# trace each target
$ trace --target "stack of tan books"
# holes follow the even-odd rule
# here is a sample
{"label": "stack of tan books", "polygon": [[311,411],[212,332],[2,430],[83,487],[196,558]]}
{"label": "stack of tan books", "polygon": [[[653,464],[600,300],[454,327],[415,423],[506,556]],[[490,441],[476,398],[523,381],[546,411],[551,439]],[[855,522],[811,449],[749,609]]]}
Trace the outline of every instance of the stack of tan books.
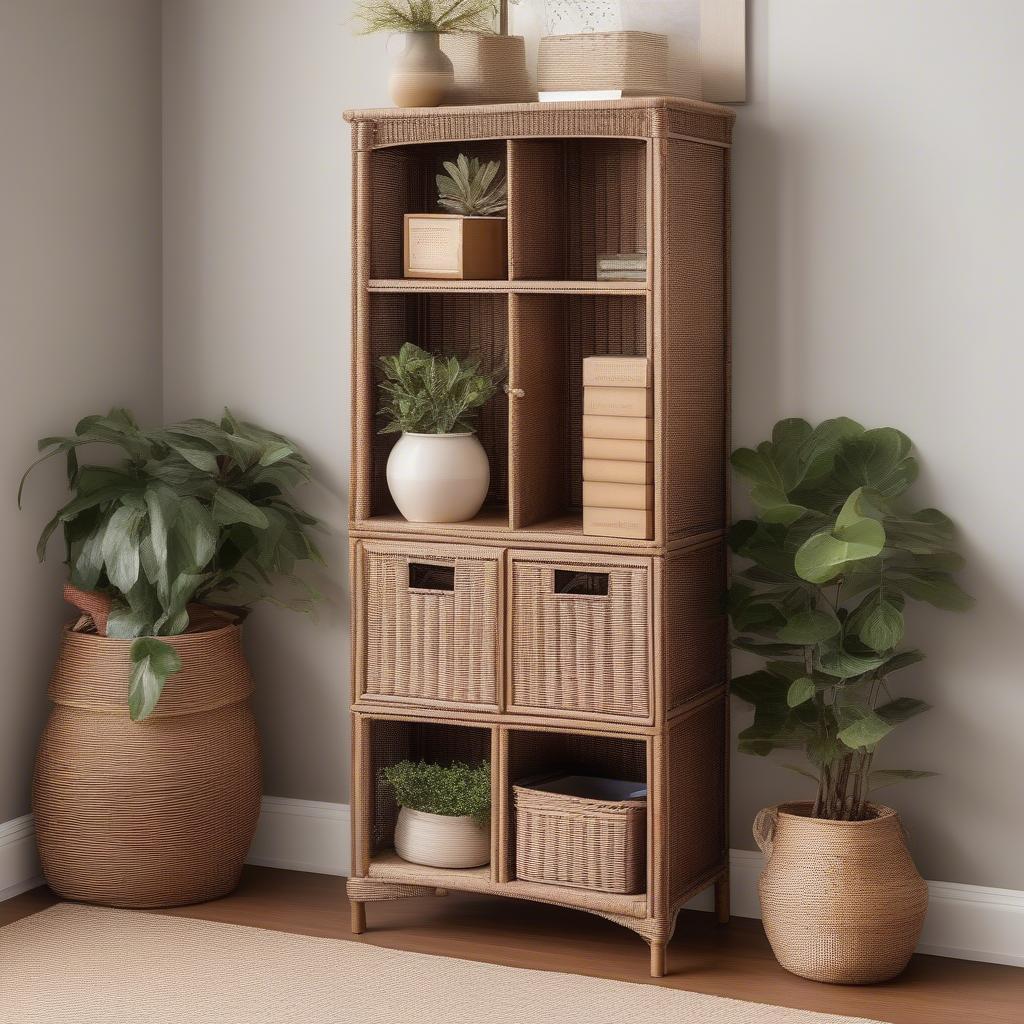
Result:
{"label": "stack of tan books", "polygon": [[589,535],[649,539],[653,536],[653,397],[649,359],[644,357],[594,356],[583,360],[584,407],[583,432],[583,532]]}

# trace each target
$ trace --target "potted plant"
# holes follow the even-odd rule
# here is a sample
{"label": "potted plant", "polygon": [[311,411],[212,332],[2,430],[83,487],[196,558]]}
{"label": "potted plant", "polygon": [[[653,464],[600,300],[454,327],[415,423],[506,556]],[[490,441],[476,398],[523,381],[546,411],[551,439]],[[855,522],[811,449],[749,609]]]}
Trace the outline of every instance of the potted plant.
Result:
{"label": "potted plant", "polygon": [[491,399],[498,388],[494,376],[481,372],[477,359],[460,360],[456,355],[434,355],[406,342],[397,355],[380,357],[383,378],[378,385],[383,397],[379,414],[388,420],[380,433],[402,433],[387,459],[387,483],[398,509],[409,522],[464,522],[477,514],[486,496],[491,478],[487,456],[473,429],[478,409]]}
{"label": "potted plant", "polygon": [[483,164],[478,158],[459,154],[455,162],[445,161],[442,166],[449,173],[436,175],[439,205],[450,213],[408,213],[404,215],[404,277],[411,278],[484,280],[503,279],[507,276],[507,218],[501,215],[507,209],[507,185],[498,160]]}
{"label": "potted plant", "polygon": [[[123,906],[164,906],[201,901],[225,894],[236,885],[260,813],[261,781],[258,739],[249,703],[252,681],[242,649],[240,625],[250,605],[261,597],[307,610],[316,593],[294,575],[299,563],[322,560],[308,532],[317,521],[294,505],[289,493],[311,476],[309,464],[291,440],[225,414],[220,423],[196,418],[161,429],[143,430],[128,411],[114,408],[108,415],[83,418],[71,436],[43,438],[39,462],[63,453],[72,497],[45,526],[37,549],[41,560],[53,531],[62,530],[70,579],[64,594],[83,614],[64,633],[49,692],[54,705],[39,743],[33,787],[34,823],[44,874],[51,887],[62,897]],[[122,456],[117,464],[79,464],[78,450],[92,443],[111,447]],[[299,589],[290,600],[280,591],[283,582]]]}
{"label": "potted plant", "polygon": [[381,780],[392,789],[400,810],[395,828],[394,845],[399,856],[412,863],[444,868],[467,868],[485,865],[490,862],[490,769],[487,760],[474,767],[458,761],[448,765],[407,760],[383,768],[380,773]]}
{"label": "potted plant", "polygon": [[451,61],[440,49],[440,35],[448,33],[492,32],[497,8],[495,0],[365,0],[356,4],[356,17],[361,25],[359,32],[366,35],[380,31],[405,35],[406,49],[396,61],[390,79],[391,96],[397,107],[430,107],[439,105],[453,90],[455,79]]}
{"label": "potted plant", "polygon": [[802,750],[810,767],[786,765],[816,783],[815,799],[764,809],[755,821],[755,837],[768,859],[759,884],[764,927],[778,961],[789,971],[815,980],[840,983],[871,983],[893,977],[906,966],[919,938],[927,906],[927,890],[910,857],[896,811],[871,801],[873,791],[900,781],[928,776],[933,772],[876,767],[877,746],[895,727],[929,708],[921,699],[893,695],[893,675],[924,658],[919,650],[903,648],[905,603],[918,600],[943,609],[962,610],[972,603],[952,577],[963,561],[955,551],[953,523],[937,509],[909,510],[904,498],[919,472],[909,437],[892,428],[865,429],[853,420],[838,417],[813,427],[799,418],[778,422],[769,441],[733,452],[732,465],[750,484],[756,515],[733,525],[730,547],[749,564],[735,575],[728,598],[737,647],[766,659],[762,669],[733,679],[732,692],[754,706],[754,723],[739,734],[740,752],[762,756],[779,749]]}

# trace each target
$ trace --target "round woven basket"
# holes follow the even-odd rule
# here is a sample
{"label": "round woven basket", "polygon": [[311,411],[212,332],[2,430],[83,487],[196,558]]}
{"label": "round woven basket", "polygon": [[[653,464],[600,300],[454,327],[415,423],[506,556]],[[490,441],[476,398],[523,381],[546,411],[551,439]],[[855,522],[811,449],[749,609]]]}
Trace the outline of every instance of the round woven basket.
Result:
{"label": "round woven basket", "polygon": [[897,813],[889,807],[873,806],[874,817],[864,821],[834,821],[809,817],[810,804],[796,802],[762,810],[755,821],[754,836],[768,860],[759,882],[763,924],[777,961],[790,972],[816,981],[843,984],[870,984],[894,978],[905,968],[917,944],[927,911],[928,891],[909,854]]}
{"label": "round woven basket", "polygon": [[130,721],[127,705],[131,642],[65,630],[48,694],[54,703],[37,752],[33,788],[33,809],[37,841],[45,879],[54,891],[65,898],[121,907],[165,907],[209,900],[230,892],[237,884],[259,815],[261,776],[258,735],[249,702],[253,682],[242,651],[240,626],[233,625],[164,639],[181,655],[182,670],[169,678],[153,714],[141,723]]}

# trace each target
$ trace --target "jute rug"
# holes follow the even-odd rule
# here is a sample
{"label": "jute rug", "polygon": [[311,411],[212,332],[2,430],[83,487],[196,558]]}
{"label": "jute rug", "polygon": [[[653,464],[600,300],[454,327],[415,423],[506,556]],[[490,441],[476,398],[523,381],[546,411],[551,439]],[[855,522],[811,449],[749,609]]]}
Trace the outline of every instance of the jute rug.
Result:
{"label": "jute rug", "polygon": [[857,1019],[768,1006],[646,985],[498,966],[376,947],[368,944],[311,937],[183,918],[61,904],[0,929],[0,1021],[7,1024],[283,1024],[627,1024],[876,1024]]}

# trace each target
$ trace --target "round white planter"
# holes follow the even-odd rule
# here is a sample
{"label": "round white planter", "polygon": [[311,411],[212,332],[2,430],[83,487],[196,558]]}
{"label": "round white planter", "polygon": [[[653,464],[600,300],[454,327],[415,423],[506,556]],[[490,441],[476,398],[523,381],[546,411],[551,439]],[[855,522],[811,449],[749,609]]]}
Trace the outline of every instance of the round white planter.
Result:
{"label": "round white planter", "polygon": [[394,841],[395,849],[399,856],[412,863],[443,868],[470,868],[488,864],[490,860],[490,826],[482,826],[469,816],[446,816],[423,812],[403,807],[400,811],[395,828]]}
{"label": "round white planter", "polygon": [[487,494],[490,478],[487,456],[476,435],[472,433],[440,434],[403,433],[391,452],[387,464],[387,481],[392,496],[399,510],[406,520],[413,522],[440,523],[460,522],[474,518]]}

